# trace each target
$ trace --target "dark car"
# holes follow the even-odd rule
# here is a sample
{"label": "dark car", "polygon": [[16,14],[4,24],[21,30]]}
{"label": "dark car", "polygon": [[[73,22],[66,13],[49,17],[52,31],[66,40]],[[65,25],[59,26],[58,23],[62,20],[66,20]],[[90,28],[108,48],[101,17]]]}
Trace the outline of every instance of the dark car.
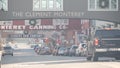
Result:
{"label": "dark car", "polygon": [[87,59],[90,60],[94,61],[98,61],[98,58],[101,57],[114,57],[118,60],[120,60],[120,30],[97,30],[95,33],[93,44],[91,44],[88,48],[88,52]]}
{"label": "dark car", "polygon": [[34,50],[38,47],[40,46],[36,44],[33,48]]}
{"label": "dark car", "polygon": [[34,49],[35,53],[36,52],[40,49],[40,46],[36,46]]}
{"label": "dark car", "polygon": [[69,54],[70,47],[66,47],[64,52],[64,56],[68,56]]}
{"label": "dark car", "polygon": [[65,53],[66,48],[64,47],[60,47],[58,51],[58,55],[64,55]]}
{"label": "dark car", "polygon": [[10,46],[5,46],[4,48],[3,46],[2,55],[2,56],[7,55],[12,55],[13,57],[13,48]]}
{"label": "dark car", "polygon": [[51,53],[51,51],[50,47],[44,46],[45,47],[40,47],[37,52],[37,54],[42,55],[50,55]]}
{"label": "dark car", "polygon": [[52,53],[53,56],[57,56],[58,55],[58,51],[60,47],[58,46],[57,46],[53,48]]}
{"label": "dark car", "polygon": [[30,44],[30,47],[33,48],[38,44]]}
{"label": "dark car", "polygon": [[72,45],[69,51],[69,56],[75,56],[76,54],[76,49],[79,47],[76,45]]}

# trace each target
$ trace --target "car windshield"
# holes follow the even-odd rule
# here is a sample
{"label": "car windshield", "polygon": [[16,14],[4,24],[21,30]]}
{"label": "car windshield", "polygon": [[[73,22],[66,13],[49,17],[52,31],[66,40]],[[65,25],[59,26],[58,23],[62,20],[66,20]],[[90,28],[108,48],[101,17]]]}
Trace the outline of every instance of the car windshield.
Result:
{"label": "car windshield", "polygon": [[65,50],[67,48],[63,47],[58,48],[61,50]]}
{"label": "car windshield", "polygon": [[97,30],[95,34],[95,37],[100,37],[103,38],[101,37],[105,38],[109,38],[107,37],[112,38],[120,38],[120,30]]}
{"label": "car windshield", "polygon": [[74,46],[73,49],[79,48],[78,47],[78,46]]}
{"label": "car windshield", "polygon": [[11,47],[4,47],[4,51],[5,50],[11,49]]}

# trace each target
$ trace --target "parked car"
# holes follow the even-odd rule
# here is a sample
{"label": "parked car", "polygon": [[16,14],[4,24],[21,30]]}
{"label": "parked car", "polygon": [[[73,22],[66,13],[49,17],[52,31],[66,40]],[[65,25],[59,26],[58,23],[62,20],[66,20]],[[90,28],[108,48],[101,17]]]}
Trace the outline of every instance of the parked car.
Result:
{"label": "parked car", "polygon": [[36,47],[35,51],[38,55],[39,54],[41,49],[43,48],[41,47]]}
{"label": "parked car", "polygon": [[37,52],[37,51],[40,47],[41,46],[37,45],[34,47],[34,51]]}
{"label": "parked car", "polygon": [[50,47],[44,46],[46,47],[41,47],[39,48],[37,53],[41,55],[50,55],[51,54],[51,50]]}
{"label": "parked car", "polygon": [[64,47],[60,47],[58,51],[58,55],[64,55],[65,53],[66,48]]}
{"label": "parked car", "polygon": [[2,50],[2,56],[7,55],[12,55],[13,57],[13,48],[10,46],[4,46]]}
{"label": "parked car", "polygon": [[64,52],[64,56],[68,56],[69,54],[70,47],[66,47]]}
{"label": "parked car", "polygon": [[30,44],[30,47],[33,48],[38,44]]}
{"label": "parked car", "polygon": [[81,43],[77,46],[79,47],[76,49],[76,56],[85,56],[87,52],[87,43]]}
{"label": "parked car", "polygon": [[76,45],[72,45],[69,51],[69,56],[75,56],[76,52],[76,49],[79,47]]}
{"label": "parked car", "polygon": [[52,54],[53,56],[57,56],[58,55],[58,51],[60,47],[58,46],[57,46],[53,49]]}

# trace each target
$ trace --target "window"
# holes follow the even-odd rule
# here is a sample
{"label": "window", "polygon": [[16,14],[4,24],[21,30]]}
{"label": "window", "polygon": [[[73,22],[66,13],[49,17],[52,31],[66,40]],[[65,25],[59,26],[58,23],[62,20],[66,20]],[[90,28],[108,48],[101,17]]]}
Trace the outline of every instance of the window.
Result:
{"label": "window", "polygon": [[0,10],[7,11],[8,11],[8,0],[0,0]]}
{"label": "window", "polygon": [[56,0],[56,8],[62,8],[62,4],[61,0]]}
{"label": "window", "polygon": [[69,25],[69,19],[53,19],[53,25]]}
{"label": "window", "polygon": [[63,11],[63,0],[33,0],[33,11]]}
{"label": "window", "polygon": [[46,9],[47,7],[47,1],[46,0],[42,0],[42,4],[41,8],[42,8]]}
{"label": "window", "polygon": [[120,38],[120,30],[97,30],[95,34],[95,37],[99,37],[108,38],[108,37],[111,38]]}
{"label": "window", "polygon": [[111,0],[111,9],[116,9],[117,7],[117,3],[116,5],[117,1],[118,0]]}
{"label": "window", "polygon": [[90,9],[94,9],[95,7],[95,0],[90,0],[89,3],[89,7]]}
{"label": "window", "polygon": [[54,7],[54,0],[49,0],[49,8],[53,9]]}
{"label": "window", "polygon": [[118,0],[88,0],[88,10],[91,11],[118,11]]}
{"label": "window", "polygon": [[4,51],[5,50],[13,49],[11,47],[4,47]]}
{"label": "window", "polygon": [[9,25],[9,26],[13,24],[13,21],[2,21],[1,20],[0,25]]}

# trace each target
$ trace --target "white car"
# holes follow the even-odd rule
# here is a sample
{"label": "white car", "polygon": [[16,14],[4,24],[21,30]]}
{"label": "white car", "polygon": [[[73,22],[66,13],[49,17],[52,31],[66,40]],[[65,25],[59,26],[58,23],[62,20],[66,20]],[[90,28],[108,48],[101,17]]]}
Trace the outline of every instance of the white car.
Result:
{"label": "white car", "polygon": [[77,49],[76,50],[76,56],[85,56],[87,51],[87,44],[85,43],[80,43]]}
{"label": "white car", "polygon": [[2,52],[2,56],[7,55],[12,55],[13,57],[13,48],[10,46],[5,46],[4,48],[3,46]]}

